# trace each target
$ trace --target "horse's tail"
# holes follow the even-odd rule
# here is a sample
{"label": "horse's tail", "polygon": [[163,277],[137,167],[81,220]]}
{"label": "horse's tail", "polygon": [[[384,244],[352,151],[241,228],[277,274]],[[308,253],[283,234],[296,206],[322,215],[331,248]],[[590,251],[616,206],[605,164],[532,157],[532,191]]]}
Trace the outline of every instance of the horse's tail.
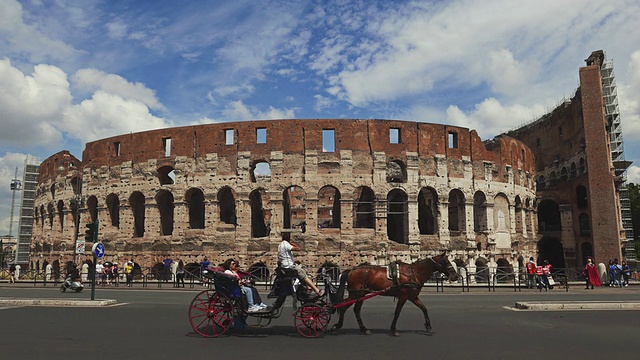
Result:
{"label": "horse's tail", "polygon": [[344,299],[344,295],[348,276],[351,270],[344,270],[341,274],[339,286],[336,294],[335,295],[339,302],[342,302]]}

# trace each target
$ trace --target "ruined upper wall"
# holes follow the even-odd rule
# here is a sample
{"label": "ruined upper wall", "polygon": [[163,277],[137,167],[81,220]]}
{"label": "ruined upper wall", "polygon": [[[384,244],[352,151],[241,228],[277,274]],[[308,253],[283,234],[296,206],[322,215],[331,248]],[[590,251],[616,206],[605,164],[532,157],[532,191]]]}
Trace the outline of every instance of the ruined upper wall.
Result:
{"label": "ruined upper wall", "polygon": [[[237,153],[250,152],[252,161],[269,160],[273,150],[286,154],[302,154],[310,150],[318,151],[318,161],[330,161],[339,158],[341,150],[351,150],[355,159],[360,153],[367,157],[376,152],[384,152],[388,160],[405,160],[407,153],[417,153],[420,158],[434,158],[437,154],[453,161],[487,161],[501,165],[499,171],[506,171],[504,166],[509,165],[527,172],[533,173],[532,153],[524,144],[514,139],[509,140],[512,145],[486,147],[475,131],[460,127],[438,124],[391,120],[351,119],[307,119],[303,120],[271,120],[222,123],[169,128],[116,136],[87,143],[83,155],[82,167],[116,166],[129,161],[135,164],[157,158],[160,163],[181,156],[192,158],[202,158],[214,153],[220,158],[226,157],[232,168],[237,167]],[[334,130],[336,149],[332,152],[323,152],[323,130]],[[257,129],[265,129],[267,142],[257,143]],[[399,133],[399,143],[390,142],[390,129],[397,129]],[[225,144],[225,130],[232,130],[234,137],[232,145]],[[163,139],[171,139],[171,145],[167,157]],[[435,166],[425,165],[422,171],[435,173]],[[453,140],[456,146],[449,146]],[[516,146],[515,156],[512,146]],[[525,161],[521,161],[523,151]]]}
{"label": "ruined upper wall", "polygon": [[68,174],[77,171],[81,168],[81,162],[67,150],[64,150],[52,155],[43,161],[39,166],[39,170],[38,183],[53,182],[57,176],[61,174]]}

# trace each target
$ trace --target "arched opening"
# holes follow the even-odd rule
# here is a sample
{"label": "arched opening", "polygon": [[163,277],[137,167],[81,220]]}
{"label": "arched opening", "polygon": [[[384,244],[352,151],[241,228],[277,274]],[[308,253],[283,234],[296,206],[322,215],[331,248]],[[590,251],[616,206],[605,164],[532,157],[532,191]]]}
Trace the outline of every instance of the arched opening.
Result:
{"label": "arched opening", "polygon": [[540,232],[549,231],[561,231],[561,220],[559,208],[558,204],[554,200],[544,199],[538,206],[538,228]]}
{"label": "arched opening", "polygon": [[403,244],[408,242],[408,211],[407,196],[405,192],[399,189],[392,189],[387,196],[387,235],[390,240]]}
{"label": "arched opening", "polygon": [[524,229],[523,228],[523,205],[520,196],[516,196],[515,201],[515,227],[516,233],[522,233]]}
{"label": "arched opening", "polygon": [[55,212],[54,207],[52,203],[49,203],[47,209],[48,216],[50,229],[53,229],[54,215]]}
{"label": "arched opening", "polygon": [[552,237],[545,236],[537,243],[538,251],[538,255],[537,264],[543,264],[544,260],[548,260],[551,265],[556,269],[561,268],[565,268],[565,263],[563,246],[559,239]]}
{"label": "arched opening", "polygon": [[81,195],[82,191],[82,178],[78,176],[76,176],[71,179],[71,184],[74,195]]}
{"label": "arched opening", "polygon": [[513,282],[513,268],[509,262],[505,258],[501,258],[496,261],[497,266],[496,271],[497,282],[505,283],[506,282]]}
{"label": "arched opening", "polygon": [[392,160],[387,165],[387,175],[386,179],[388,183],[405,183],[407,178],[406,169],[406,165],[402,161],[398,160]]}
{"label": "arched opening", "polygon": [[438,198],[436,190],[430,187],[426,187],[421,189],[418,195],[418,225],[420,234],[429,235],[433,235],[437,233],[437,220]]}
{"label": "arched opening", "polygon": [[249,196],[249,200],[251,209],[251,236],[255,238],[259,238],[268,236],[270,231],[270,227],[265,216],[264,203],[269,201],[268,195],[264,189],[258,189],[251,192]]}
{"label": "arched opening", "polygon": [[129,198],[129,202],[134,220],[134,232],[133,237],[143,237],[145,230],[145,196],[140,192],[136,191],[131,194]]}
{"label": "arched opening", "polygon": [[[588,257],[593,259],[594,254],[593,253],[593,247],[591,243],[589,242],[584,242],[581,244],[582,262],[582,267],[586,266]],[[595,260],[594,258],[594,262],[595,264]]]}
{"label": "arched opening", "polygon": [[583,213],[579,215],[579,222],[580,236],[589,236],[591,235],[590,222],[589,215],[585,213]]}
{"label": "arched opening", "polygon": [[60,231],[63,231],[64,229],[64,202],[61,200],[59,200],[57,204],[57,209],[60,225]]}
{"label": "arched opening", "polygon": [[353,218],[354,228],[368,228],[372,229],[375,227],[374,208],[374,204],[375,196],[373,190],[368,187],[362,186],[355,189],[354,193]]}
{"label": "arched opening", "polygon": [[563,181],[567,181],[568,179],[568,172],[566,167],[564,167],[561,169],[560,176],[560,180]]}
{"label": "arched opening", "polygon": [[41,205],[40,208],[40,210],[41,224],[43,230],[45,225],[46,214],[45,210],[44,205]]}
{"label": "arched opening", "polygon": [[488,261],[483,258],[479,258],[475,261],[475,265],[476,269],[475,279],[477,283],[484,283],[488,282],[489,278],[489,269],[487,265]]}
{"label": "arched opening", "polygon": [[112,193],[106,197],[106,203],[110,217],[111,221],[111,225],[114,227],[119,228],[119,213],[120,203],[119,198],[116,194]]}
{"label": "arched opening", "polygon": [[175,179],[176,177],[174,168],[171,166],[161,166],[157,171],[157,175],[161,186],[162,185],[170,185],[175,183]]}
{"label": "arched opening", "polygon": [[231,188],[227,186],[223,186],[219,191],[217,195],[218,205],[219,206],[220,222],[233,225],[237,225],[236,208],[236,204],[235,202],[236,198],[235,194]]}
{"label": "arched opening", "polygon": [[577,175],[577,168],[575,162],[572,162],[570,166],[570,178],[575,178]]}
{"label": "arched opening", "polygon": [[583,157],[579,161],[578,172],[579,174],[583,174],[586,170],[586,163]]}
{"label": "arched opening", "polygon": [[270,164],[265,161],[258,161],[253,164],[250,170],[250,176],[251,182],[263,181],[267,181],[271,179],[271,173]]}
{"label": "arched opening", "polygon": [[474,195],[474,232],[486,232],[488,228],[487,218],[487,214],[486,207],[487,209],[486,199],[486,195],[481,191],[477,191]]}
{"label": "arched opening", "polygon": [[160,190],[156,195],[155,199],[158,206],[160,217],[161,235],[172,235],[173,231],[174,215],[174,198],[171,192],[166,190]]}
{"label": "arched opening", "polygon": [[306,194],[302,188],[298,186],[289,186],[283,192],[283,229],[301,228],[304,232],[306,225],[305,216],[306,218],[306,213],[305,200]]}
{"label": "arched opening", "polygon": [[494,230],[497,232],[510,232],[511,224],[510,219],[509,202],[506,196],[500,193],[494,197]]}
{"label": "arched opening", "polygon": [[205,229],[205,212],[204,195],[201,189],[195,188],[190,188],[185,194],[185,201],[186,201],[189,213],[189,229]]}
{"label": "arched opening", "polygon": [[464,195],[461,191],[457,189],[450,190],[449,197],[448,212],[449,220],[448,229],[451,231],[457,231],[464,232],[466,224],[465,220],[465,199]]}
{"label": "arched opening", "polygon": [[317,217],[318,221],[318,228],[341,228],[341,195],[338,189],[332,186],[324,186],[319,190],[318,195]]}
{"label": "arched opening", "polygon": [[98,218],[98,202],[96,196],[91,195],[87,200],[87,207],[90,217],[91,221],[94,222],[99,219]]}
{"label": "arched opening", "polygon": [[547,189],[546,188],[546,178],[542,175],[538,177],[537,184],[537,189],[538,191]]}
{"label": "arched opening", "polygon": [[577,206],[579,209],[583,209],[588,207],[588,196],[587,191],[585,186],[580,185],[576,187],[576,202]]}

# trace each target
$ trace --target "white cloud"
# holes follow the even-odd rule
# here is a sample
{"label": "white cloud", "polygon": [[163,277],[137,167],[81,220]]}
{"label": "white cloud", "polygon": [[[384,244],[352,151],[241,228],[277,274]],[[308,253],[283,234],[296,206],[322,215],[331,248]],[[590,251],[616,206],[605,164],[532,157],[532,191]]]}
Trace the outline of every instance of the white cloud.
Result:
{"label": "white cloud", "polygon": [[322,110],[331,106],[332,106],[332,101],[331,99],[318,94],[316,94],[315,96],[314,94],[315,103],[314,108],[317,112],[321,112]]}
{"label": "white cloud", "polygon": [[0,64],[0,118],[2,118],[3,129],[0,133],[0,140],[6,143],[12,143],[26,146],[30,143],[45,146],[57,145],[62,137],[62,133],[56,128],[61,123],[63,110],[71,103],[71,95],[69,91],[69,84],[65,73],[57,67],[49,65],[36,65],[31,75],[25,75],[19,70],[11,65],[9,59],[1,59]]}
{"label": "white cloud", "polygon": [[627,173],[627,183],[633,183],[639,185],[640,185],[640,167],[636,166],[632,166],[628,168]]}
{"label": "white cloud", "polygon": [[83,91],[94,92],[98,90],[119,96],[123,98],[136,100],[141,102],[150,108],[156,110],[163,110],[164,106],[159,101],[154,90],[148,88],[143,84],[138,82],[132,83],[118,75],[112,74],[108,74],[102,71],[94,69],[80,69],[74,74],[72,78],[74,86]]}
{"label": "white cloud", "polygon": [[118,95],[99,90],[91,98],[83,101],[79,105],[74,105],[67,109],[64,115],[65,120],[64,130],[85,141],[90,141],[120,134],[167,127],[173,125],[169,121],[156,117],[149,112],[149,108],[141,101],[134,99],[126,99]]}
{"label": "white cloud", "polygon": [[504,106],[497,100],[493,98],[489,98],[476,105],[473,111],[466,113],[461,110],[456,106],[452,105],[447,110],[447,116],[446,123],[466,127],[470,129],[475,129],[482,138],[487,138],[492,137],[504,131],[517,128],[536,119],[539,115],[544,113],[545,109],[540,105],[535,105],[532,107],[527,107],[520,105]]}
{"label": "white cloud", "polygon": [[234,101],[228,104],[225,110],[223,110],[224,115],[231,120],[237,121],[242,120],[265,119],[291,119],[295,118],[295,113],[294,109],[279,109],[269,106],[268,111],[259,111],[258,109],[245,105],[242,101],[238,100],[239,101]]}
{"label": "white cloud", "polygon": [[[633,141],[640,141],[640,99],[637,97],[640,92],[640,49],[631,54],[631,58],[628,64],[629,78],[617,79],[618,87],[619,106],[622,122],[623,135],[626,142]],[[616,77],[618,77],[617,72],[616,70]]]}
{"label": "white cloud", "polygon": [[79,52],[64,42],[48,36],[40,31],[36,26],[25,23],[23,17],[23,10],[22,6],[19,2],[12,0],[0,0],[0,53],[6,56],[13,56],[21,58],[25,57],[32,63],[38,63],[48,61],[52,59],[65,61],[79,54]]}

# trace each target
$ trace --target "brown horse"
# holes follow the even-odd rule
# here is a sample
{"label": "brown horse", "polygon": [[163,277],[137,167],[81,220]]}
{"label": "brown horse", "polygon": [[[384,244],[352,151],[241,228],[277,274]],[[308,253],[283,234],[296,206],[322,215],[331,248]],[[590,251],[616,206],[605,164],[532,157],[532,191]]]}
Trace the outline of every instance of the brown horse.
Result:
{"label": "brown horse", "polygon": [[342,299],[344,295],[345,283],[350,294],[342,307],[338,303],[339,322],[333,326],[332,333],[343,327],[344,315],[349,306],[355,302],[354,312],[362,333],[368,335],[372,333],[363,325],[360,312],[364,301],[374,293],[384,296],[393,296],[398,299],[393,320],[391,326],[391,332],[394,337],[399,335],[396,329],[396,324],[401,311],[406,301],[409,300],[422,310],[425,320],[426,335],[432,335],[430,321],[426,307],[418,298],[423,285],[431,276],[434,272],[438,271],[446,275],[450,281],[456,281],[458,277],[457,273],[444,253],[437,256],[417,261],[411,264],[398,263],[398,279],[396,283],[387,277],[387,268],[380,266],[361,266],[343,271],[341,275],[340,285],[336,295],[337,299]]}

